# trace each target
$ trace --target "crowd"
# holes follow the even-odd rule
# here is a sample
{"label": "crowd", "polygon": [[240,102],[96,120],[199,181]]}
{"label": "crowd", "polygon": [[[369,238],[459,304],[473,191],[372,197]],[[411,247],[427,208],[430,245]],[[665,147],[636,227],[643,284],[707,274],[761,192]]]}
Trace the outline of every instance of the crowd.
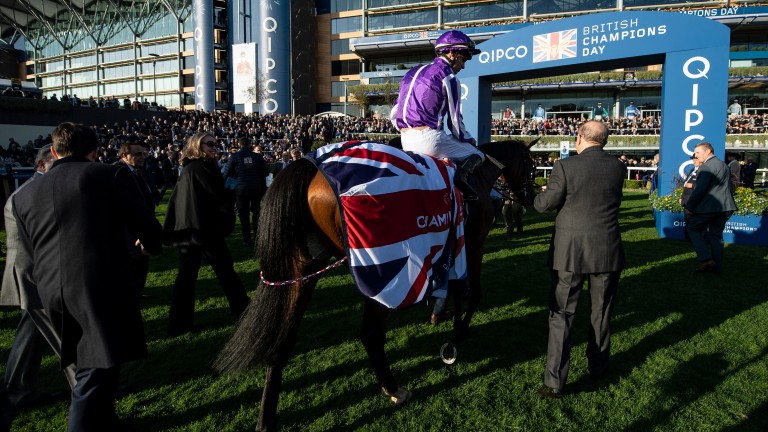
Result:
{"label": "crowd", "polygon": [[[534,118],[518,119],[511,118],[503,119],[493,119],[492,124],[492,134],[497,135],[556,135],[575,136],[578,125],[584,122],[585,118],[577,117],[564,117],[562,118],[548,118],[540,121]],[[660,135],[661,119],[653,116],[647,116],[631,119],[626,117],[608,118],[604,122],[612,135]],[[728,134],[756,134],[765,133],[768,122],[768,114],[744,114],[727,118],[726,129]]]}
{"label": "crowd", "polygon": [[[389,119],[383,118],[334,117],[316,117],[309,115],[247,115],[227,112],[207,113],[191,111],[171,111],[165,117],[157,116],[150,119],[91,126],[99,136],[100,152],[99,160],[108,164],[115,161],[120,144],[130,136],[135,136],[150,148],[150,152],[154,158],[160,161],[166,158],[169,150],[180,151],[187,135],[199,131],[209,131],[218,138],[221,164],[225,163],[231,152],[236,151],[236,139],[246,137],[259,144],[265,159],[268,163],[282,161],[282,153],[296,149],[307,152],[315,141],[334,142],[345,140],[369,138],[369,134],[397,134]],[[584,121],[580,117],[545,119],[542,123],[531,119],[505,119],[492,121],[492,135],[556,135],[575,136],[578,125]],[[50,142],[50,137],[39,136],[22,144],[11,138],[6,148],[0,147],[0,156],[6,164],[18,167],[33,167],[36,150]],[[605,123],[613,135],[660,134],[660,121],[655,117],[638,118],[635,123],[626,118],[610,118]],[[764,133],[768,119],[767,115],[744,115],[728,118],[726,125],[728,134],[753,133]],[[650,166],[650,161],[630,159],[625,162],[630,167]],[[539,166],[550,166],[552,161],[541,159]]]}
{"label": "crowd", "polygon": [[[361,138],[372,133],[390,134],[396,133],[387,119],[340,117],[316,117],[309,115],[290,116],[284,115],[245,115],[241,113],[220,112],[214,113],[173,111],[164,116],[156,116],[150,119],[89,126],[96,132],[99,139],[99,161],[105,163],[115,162],[121,144],[129,138],[136,139],[149,148],[150,157],[148,163],[161,162],[167,157],[169,151],[180,152],[186,139],[196,132],[209,132],[217,138],[219,153],[219,162],[222,166],[236,149],[236,140],[245,137],[259,145],[267,163],[283,160],[283,153],[289,153],[293,150],[308,151],[315,141],[331,142]],[[7,164],[18,167],[22,166],[29,167],[34,166],[34,156],[37,149],[51,142],[51,137],[39,136],[23,145],[11,138],[6,148],[0,147],[0,155]]]}

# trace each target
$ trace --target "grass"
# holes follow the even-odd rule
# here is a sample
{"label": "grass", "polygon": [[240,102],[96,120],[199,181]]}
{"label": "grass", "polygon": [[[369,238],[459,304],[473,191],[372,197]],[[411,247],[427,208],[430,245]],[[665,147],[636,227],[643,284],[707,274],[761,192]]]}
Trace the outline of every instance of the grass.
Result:
{"label": "grass", "polygon": [[[486,244],[483,303],[473,322],[471,339],[462,345],[456,365],[444,367],[437,357],[438,348],[450,335],[450,324],[428,325],[429,306],[421,305],[391,315],[386,349],[396,378],[415,394],[411,403],[396,410],[378,391],[364,351],[357,338],[362,314],[361,299],[345,270],[337,268],[321,280],[302,326],[294,356],[286,369],[279,413],[280,428],[287,431],[542,431],[762,431],[768,429],[768,292],[765,281],[768,247],[727,246],[725,270],[721,276],[693,274],[694,256],[690,244],[657,238],[646,194],[626,191],[620,219],[629,267],[623,272],[613,322],[611,372],[598,383],[588,379],[585,360],[588,301],[582,301],[576,319],[568,394],[559,401],[538,398],[546,353],[548,272],[545,263],[554,216],[527,212],[524,237],[508,241],[500,224],[494,228]],[[165,336],[170,292],[176,273],[176,251],[169,250],[153,260],[146,291],[158,297],[143,301],[150,358],[124,366],[121,382],[131,385],[134,391],[118,401],[118,412],[139,431],[247,431],[255,429],[264,371],[216,377],[209,366],[230,333],[233,320],[210,267],[202,268],[197,286],[196,324],[203,330],[171,340]],[[22,411],[14,425],[17,431],[50,431],[66,429],[68,399],[63,397],[53,404]],[[229,241],[239,275],[248,287],[255,287],[259,268],[241,242],[238,227]],[[0,360],[5,361],[20,313],[7,308],[0,311]],[[66,384],[52,355],[45,358],[39,388],[66,391]]]}

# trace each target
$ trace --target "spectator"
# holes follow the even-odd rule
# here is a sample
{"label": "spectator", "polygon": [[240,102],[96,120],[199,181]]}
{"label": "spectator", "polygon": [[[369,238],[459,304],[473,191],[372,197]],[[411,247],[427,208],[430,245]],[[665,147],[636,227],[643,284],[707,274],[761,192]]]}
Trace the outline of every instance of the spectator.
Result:
{"label": "spectator", "polygon": [[206,132],[199,132],[192,135],[182,153],[183,170],[169,200],[164,229],[164,243],[169,246],[177,246],[179,254],[179,270],[173,289],[170,311],[168,334],[173,337],[193,331],[194,318],[194,290],[203,254],[211,265],[228,300],[231,313],[238,317],[249,303],[244,286],[234,270],[233,260],[224,239],[234,228],[235,221],[234,214],[225,195],[224,182],[216,162],[217,143],[214,136]]}
{"label": "spectator", "polygon": [[259,216],[261,201],[266,190],[266,178],[268,174],[267,166],[261,154],[252,151],[250,139],[241,137],[237,142],[241,149],[231,157],[223,169],[224,178],[231,177],[238,179],[235,192],[237,212],[241,225],[243,242],[249,247],[253,246],[250,222],[251,216],[253,221],[254,239],[258,228]]}
{"label": "spectator", "polygon": [[730,182],[730,174],[727,164],[715,157],[712,145],[707,142],[701,142],[694,148],[694,155],[701,164],[698,170],[697,180],[693,192],[684,207],[684,211],[689,219],[687,230],[692,244],[696,253],[699,264],[694,271],[699,273],[708,272],[718,273],[722,270],[724,250],[722,234],[727,221],[736,209]]}
{"label": "spectator", "polygon": [[754,182],[756,174],[757,169],[757,165],[752,157],[747,157],[745,165],[741,171],[743,183],[745,187],[750,188],[754,188]]}
{"label": "spectator", "polygon": [[[119,429],[114,400],[121,364],[146,356],[147,350],[138,296],[131,288],[129,279],[114,276],[128,274],[128,252],[125,246],[125,232],[128,228],[137,233],[142,246],[150,253],[159,253],[161,228],[150,209],[146,207],[136,183],[126,168],[94,163],[97,153],[97,136],[90,128],[63,122],[53,132],[53,154],[57,159],[49,172],[23,188],[13,199],[14,211],[19,228],[21,249],[34,257],[34,276],[44,308],[54,319],[55,332],[61,339],[61,365],[77,364],[77,383],[72,392],[68,431]],[[109,287],[108,296],[103,295],[105,287]],[[51,205],[40,205],[41,200]]]}
{"label": "spectator", "polygon": [[742,108],[740,104],[739,103],[738,99],[734,99],[734,101],[728,108],[728,116],[729,118],[733,118],[742,115]]}
{"label": "spectator", "polygon": [[[6,232],[6,261],[0,293],[0,305],[19,306],[22,310],[14,341],[9,353],[4,380],[0,389],[0,430],[8,431],[18,408],[33,403],[38,399],[37,388],[37,380],[46,345],[50,346],[59,358],[61,355],[61,341],[51,317],[44,309],[33,276],[33,257],[25,253],[26,249],[19,247],[19,234],[13,210],[13,197],[20,189],[6,201],[4,212]],[[24,187],[48,171],[55,160],[50,145],[40,149],[36,161],[37,170],[33,177],[20,187]],[[76,381],[75,374],[76,367],[72,364],[63,369],[71,390],[75,388]]]}
{"label": "spectator", "polygon": [[728,166],[730,174],[730,180],[732,191],[733,193],[741,184],[741,168],[738,154],[734,153],[728,153],[726,156]]}
{"label": "spectator", "polygon": [[592,120],[580,126],[576,142],[577,156],[564,159],[555,164],[547,187],[536,197],[534,205],[539,212],[558,210],[548,263],[551,270],[551,280],[549,300],[549,337],[543,387],[538,391],[541,396],[549,398],[561,398],[568,377],[571,348],[571,328],[584,281],[588,280],[592,311],[586,352],[589,374],[594,379],[599,379],[606,373],[610,354],[610,322],[621,270],[626,266],[618,220],[626,167],[603,151],[608,139],[608,129],[602,122]]}
{"label": "spectator", "polygon": [[173,150],[169,150],[166,155],[166,157],[163,161],[161,167],[163,178],[163,186],[159,196],[164,197],[166,192],[169,188],[173,189],[177,181],[180,166],[178,160],[178,153]]}

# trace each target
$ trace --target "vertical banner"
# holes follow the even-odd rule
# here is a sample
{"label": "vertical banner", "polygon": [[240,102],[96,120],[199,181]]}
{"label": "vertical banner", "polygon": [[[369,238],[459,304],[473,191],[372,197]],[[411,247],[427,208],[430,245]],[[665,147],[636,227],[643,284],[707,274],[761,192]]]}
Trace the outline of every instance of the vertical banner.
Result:
{"label": "vertical banner", "polygon": [[195,91],[195,109],[210,112],[215,111],[215,99],[214,52],[213,42],[214,38],[213,27],[213,0],[193,0],[194,22]]}
{"label": "vertical banner", "polygon": [[242,44],[234,44],[231,51],[233,56],[232,68],[233,70],[233,104],[244,104],[246,113],[252,112],[252,104],[257,102],[257,90],[256,43],[244,43]]}
{"label": "vertical banner", "polygon": [[696,145],[703,141],[710,142],[714,147],[716,156],[724,160],[726,131],[723,125],[723,107],[727,106],[728,74],[728,44],[721,47],[667,53],[664,69],[662,94],[663,120],[661,125],[660,146],[660,169],[658,186],[660,195],[668,195],[678,188],[692,166],[691,158]]}
{"label": "vertical banner", "polygon": [[290,63],[291,59],[290,46],[290,15],[291,1],[263,0],[260,3],[260,26],[258,54],[259,68],[259,85],[263,87],[263,96],[260,105],[260,113],[265,114],[277,113],[282,114],[291,114]]}

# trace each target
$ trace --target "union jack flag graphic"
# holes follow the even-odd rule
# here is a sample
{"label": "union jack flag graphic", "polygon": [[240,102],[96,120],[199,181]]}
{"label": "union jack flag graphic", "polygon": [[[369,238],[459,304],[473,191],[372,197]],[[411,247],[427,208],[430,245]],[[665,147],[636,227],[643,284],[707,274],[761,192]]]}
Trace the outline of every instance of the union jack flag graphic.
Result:
{"label": "union jack flag graphic", "polygon": [[533,41],[534,45],[533,50],[533,63],[571,58],[576,57],[577,37],[577,29],[567,30],[534,36]]}
{"label": "union jack flag graphic", "polygon": [[453,201],[453,190],[449,189],[454,173],[454,166],[430,157],[399,150],[391,146],[362,141],[349,141],[325,146],[307,155],[323,173],[337,194],[342,208],[343,235],[351,273],[360,292],[377,302],[391,309],[402,309],[429,297],[432,291],[432,280],[443,281],[466,277],[462,200],[458,195]]}

